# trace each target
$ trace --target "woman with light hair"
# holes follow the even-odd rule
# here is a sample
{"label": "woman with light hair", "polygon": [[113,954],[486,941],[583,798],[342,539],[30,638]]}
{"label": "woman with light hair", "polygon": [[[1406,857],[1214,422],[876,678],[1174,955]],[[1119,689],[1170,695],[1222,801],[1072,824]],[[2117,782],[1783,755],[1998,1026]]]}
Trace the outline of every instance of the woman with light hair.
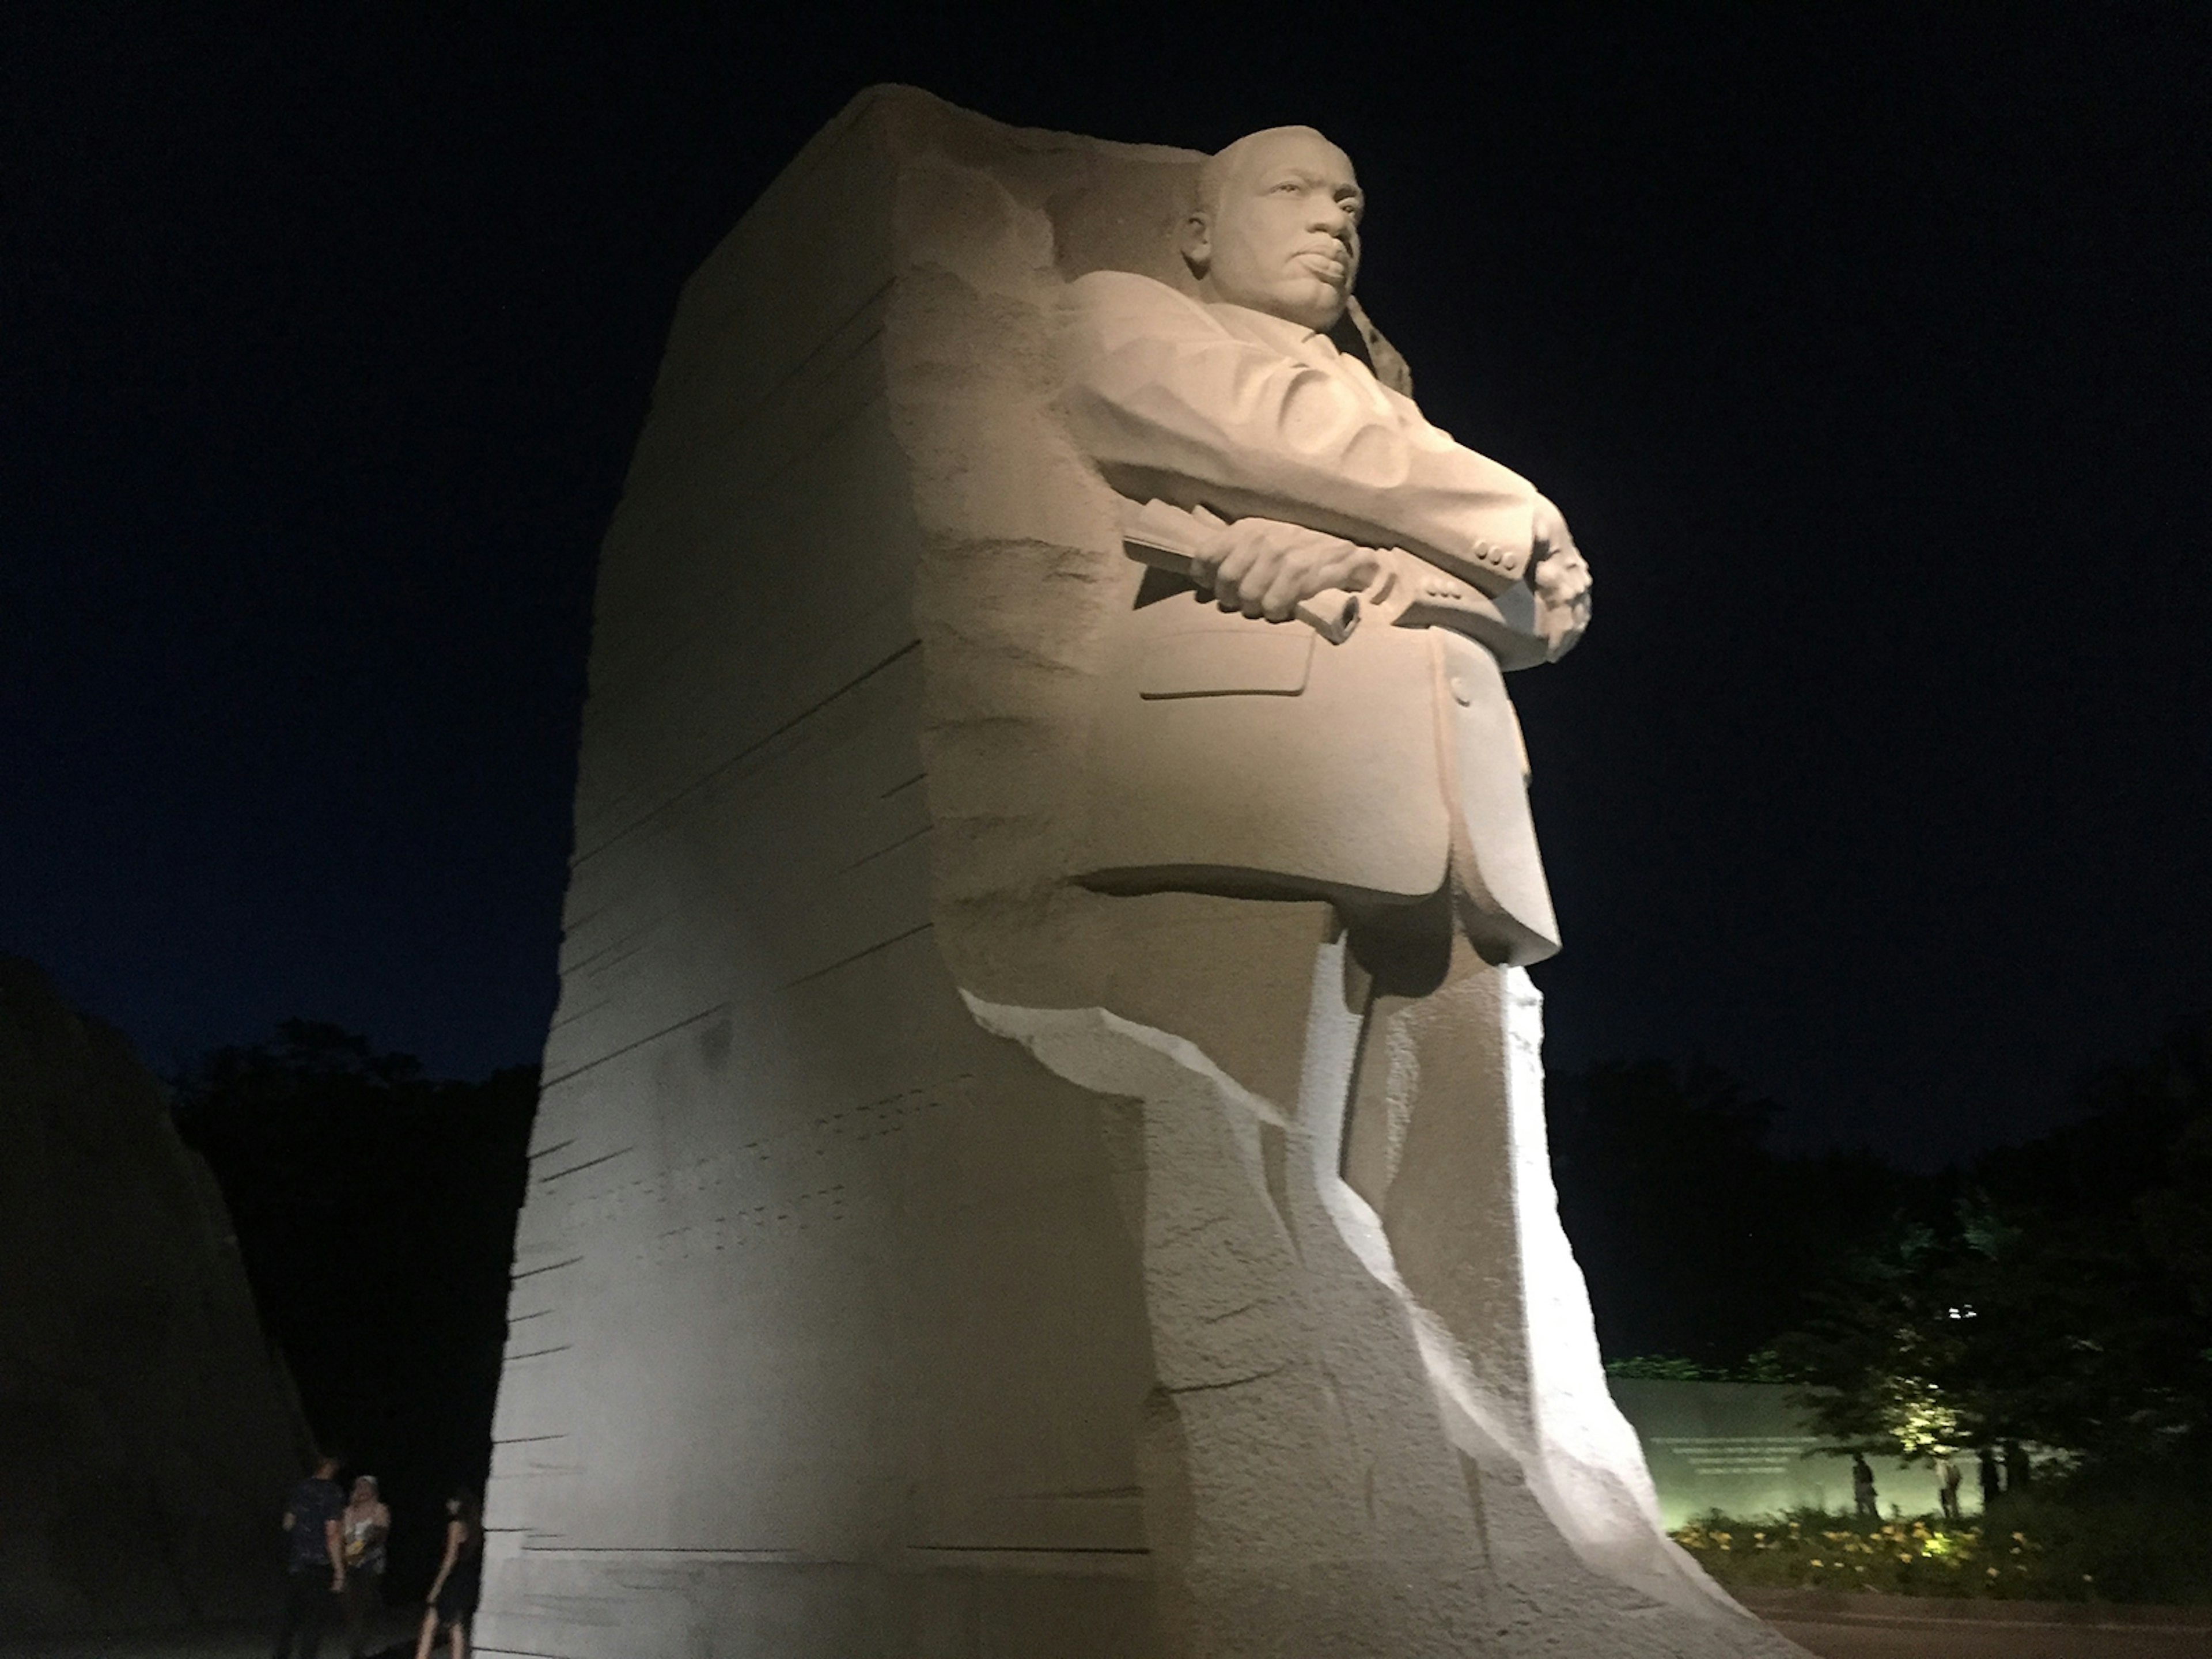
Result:
{"label": "woman with light hair", "polygon": [[388,1508],[381,1500],[377,1478],[363,1474],[352,1483],[349,1499],[337,1521],[343,1564],[342,1597],[350,1659],[365,1659],[368,1632],[382,1611],[382,1586],[391,1520]]}

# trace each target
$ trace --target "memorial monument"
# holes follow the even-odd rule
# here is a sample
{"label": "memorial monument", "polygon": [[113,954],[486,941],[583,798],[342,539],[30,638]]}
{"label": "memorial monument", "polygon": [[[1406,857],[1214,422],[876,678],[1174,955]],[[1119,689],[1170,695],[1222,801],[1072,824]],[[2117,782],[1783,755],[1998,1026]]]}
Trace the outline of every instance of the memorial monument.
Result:
{"label": "memorial monument", "polygon": [[688,284],[601,568],[562,974],[517,1257],[489,1510],[485,1651],[629,1656],[1752,1655],[1794,1650],[1735,1607],[1663,1536],[1637,1440],[1607,1395],[1581,1279],[1557,1219],[1544,1145],[1538,996],[1521,968],[1559,948],[1503,672],[1557,659],[1589,621],[1589,574],[1556,507],[1423,418],[1405,364],[1352,299],[1363,204],[1351,160],[1309,128],[1257,133],[1214,156],[1008,129],[906,88],[876,88],[816,137]]}

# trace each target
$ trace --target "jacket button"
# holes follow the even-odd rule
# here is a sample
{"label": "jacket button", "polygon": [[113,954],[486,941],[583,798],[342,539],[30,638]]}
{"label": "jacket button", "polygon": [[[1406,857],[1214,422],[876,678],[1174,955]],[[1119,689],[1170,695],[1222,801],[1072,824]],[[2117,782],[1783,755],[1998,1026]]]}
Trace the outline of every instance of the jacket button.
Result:
{"label": "jacket button", "polygon": [[1470,706],[1473,700],[1473,690],[1468,682],[1462,677],[1455,675],[1449,678],[1449,686],[1455,700],[1462,707]]}

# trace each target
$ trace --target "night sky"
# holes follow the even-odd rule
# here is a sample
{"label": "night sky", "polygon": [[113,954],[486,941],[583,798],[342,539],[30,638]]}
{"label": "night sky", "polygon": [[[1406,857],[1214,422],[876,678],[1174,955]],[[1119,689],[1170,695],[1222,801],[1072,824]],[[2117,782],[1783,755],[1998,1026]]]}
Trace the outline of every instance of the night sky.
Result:
{"label": "night sky", "polygon": [[403,9],[84,5],[8,9],[0,62],[0,949],[29,955],[162,1067],[294,1015],[337,1021],[457,1076],[535,1056],[551,1006],[595,545],[614,506],[680,283],[808,136],[871,82],[908,81],[1004,121],[1210,149],[1261,125],[1313,122],[1352,153],[1371,201],[1362,299],[1410,359],[1431,418],[1533,477],[1563,506],[1598,575],[1595,626],[1574,657],[1517,681],[1566,954],[1544,968],[1553,1065],[1701,1054],[1784,1103],[1790,1143],[1864,1142],[1920,1165],[2045,1127],[2074,1078],[2212,1006],[2212,623],[2206,393],[2212,8],[2070,7],[1453,9],[1448,33],[1385,8],[1146,11],[831,10],[517,8],[437,20]]}

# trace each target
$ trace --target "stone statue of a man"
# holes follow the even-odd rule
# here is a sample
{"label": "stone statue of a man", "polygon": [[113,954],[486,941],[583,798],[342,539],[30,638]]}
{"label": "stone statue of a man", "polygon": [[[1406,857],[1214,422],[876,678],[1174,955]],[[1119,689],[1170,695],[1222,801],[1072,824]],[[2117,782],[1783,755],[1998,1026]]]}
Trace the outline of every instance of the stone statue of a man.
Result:
{"label": "stone statue of a man", "polygon": [[[1078,857],[1083,879],[1109,891],[1197,890],[1240,897],[1328,897],[1346,926],[1371,999],[1344,1163],[1346,1178],[1389,1219],[1418,1073],[1452,1075],[1443,1054],[1412,1055],[1460,1041],[1433,1001],[1468,973],[1552,955],[1559,938],[1527,809],[1524,750],[1499,672],[1558,659],[1579,638],[1589,615],[1589,575],[1558,510],[1519,475],[1455,441],[1331,336],[1359,343],[1346,315],[1360,262],[1363,198],[1349,158],[1313,129],[1289,126],[1249,135],[1210,159],[1182,234],[1181,252],[1200,298],[1128,271],[1097,270],[1071,284],[1066,316],[1067,415],[1078,441],[1127,506],[1130,545],[1179,542],[1185,557],[1149,579],[1115,647],[1093,736],[1090,805]],[[1338,643],[1294,619],[1309,601],[1349,592],[1357,626]],[[1384,1074],[1394,1053],[1408,1065],[1397,1085]]]}
{"label": "stone statue of a man", "polygon": [[1364,590],[1391,575],[1393,543],[1493,598],[1525,585],[1539,607],[1532,631],[1553,660],[1570,648],[1589,620],[1589,575],[1556,508],[1516,474],[1462,447],[1425,420],[1404,388],[1394,390],[1330,342],[1350,305],[1360,261],[1363,198],[1348,157],[1313,129],[1287,126],[1247,136],[1211,159],[1202,170],[1181,249],[1205,303],[1131,273],[1098,271],[1076,283],[1078,376],[1069,402],[1094,456],[1116,486],[1138,499],[1160,489],[1237,516],[1204,556],[1205,585],[1227,609],[1282,622],[1298,600],[1336,586]]}

